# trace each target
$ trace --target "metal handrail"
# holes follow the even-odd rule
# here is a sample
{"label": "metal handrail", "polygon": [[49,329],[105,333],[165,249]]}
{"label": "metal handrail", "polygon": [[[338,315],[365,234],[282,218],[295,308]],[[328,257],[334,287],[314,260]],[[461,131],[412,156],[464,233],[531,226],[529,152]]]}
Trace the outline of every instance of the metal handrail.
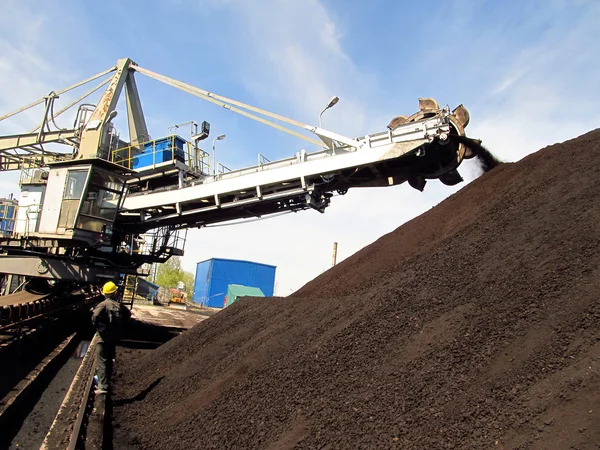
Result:
{"label": "metal handrail", "polygon": [[218,163],[218,173],[221,174],[225,173],[226,172],[231,172],[231,169],[230,169],[222,164],[223,163]]}
{"label": "metal handrail", "polygon": [[262,168],[262,166],[266,164],[271,162],[271,160],[270,160],[260,153],[258,155],[258,166]]}

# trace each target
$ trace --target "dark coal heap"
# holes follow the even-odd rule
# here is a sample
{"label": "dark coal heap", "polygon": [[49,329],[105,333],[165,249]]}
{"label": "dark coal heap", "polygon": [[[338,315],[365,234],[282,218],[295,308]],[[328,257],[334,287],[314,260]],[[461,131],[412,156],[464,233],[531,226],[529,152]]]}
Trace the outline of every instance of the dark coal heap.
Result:
{"label": "dark coal heap", "polygon": [[497,166],[425,214],[398,228],[329,270],[288,298],[244,299],[155,350],[130,359],[120,359],[115,398],[115,425],[128,436],[128,444],[145,449],[313,449],[386,448],[411,449],[468,448],[520,448],[543,449],[594,448],[600,441],[600,223],[600,130],[596,130],[573,140],[548,147],[513,164],[500,164],[480,149],[478,155],[488,169]]}

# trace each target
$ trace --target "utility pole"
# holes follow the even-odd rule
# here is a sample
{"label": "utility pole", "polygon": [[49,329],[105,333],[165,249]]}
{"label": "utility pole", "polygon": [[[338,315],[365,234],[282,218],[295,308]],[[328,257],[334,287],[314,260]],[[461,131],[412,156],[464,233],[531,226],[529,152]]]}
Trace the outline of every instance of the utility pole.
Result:
{"label": "utility pole", "polygon": [[151,269],[152,277],[152,281],[155,285],[156,281],[158,268],[158,263],[152,263]]}
{"label": "utility pole", "polygon": [[337,257],[337,253],[338,243],[336,242],[334,242],[333,247],[332,265],[332,267],[336,265]]}

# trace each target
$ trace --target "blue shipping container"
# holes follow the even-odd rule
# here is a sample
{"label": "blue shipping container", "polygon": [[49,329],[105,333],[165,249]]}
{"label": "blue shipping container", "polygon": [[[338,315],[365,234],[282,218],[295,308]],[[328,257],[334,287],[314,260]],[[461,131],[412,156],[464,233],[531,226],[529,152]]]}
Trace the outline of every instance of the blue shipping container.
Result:
{"label": "blue shipping container", "polygon": [[229,285],[235,284],[259,288],[267,296],[272,296],[274,292],[276,266],[247,261],[215,258],[197,263],[193,300],[196,303],[211,307],[223,308]]}
{"label": "blue shipping container", "polygon": [[144,149],[142,153],[134,156],[133,161],[133,168],[139,170],[146,167],[165,162],[171,161],[175,159],[185,162],[185,151],[184,153],[185,140],[178,136],[172,136],[152,141],[144,144]]}

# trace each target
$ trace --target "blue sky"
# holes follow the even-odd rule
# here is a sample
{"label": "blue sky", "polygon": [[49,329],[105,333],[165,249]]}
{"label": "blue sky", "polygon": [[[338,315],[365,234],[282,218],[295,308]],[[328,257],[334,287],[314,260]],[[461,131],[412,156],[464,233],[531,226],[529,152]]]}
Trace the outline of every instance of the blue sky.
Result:
{"label": "blue sky", "polygon": [[[416,112],[418,97],[432,97],[453,107],[463,102],[472,115],[467,134],[479,138],[502,159],[513,162],[546,145],[577,136],[599,126],[600,65],[597,46],[600,35],[600,2],[579,0],[480,1],[354,1],[278,0],[121,1],[97,2],[0,0],[0,115],[111,66],[118,58],[130,57],[141,66],[193,85],[315,125],[320,111],[332,95],[339,95],[340,103],[324,114],[324,127],[351,137],[383,130],[391,117]],[[213,256],[251,259],[278,265],[278,292],[284,296],[328,267],[332,243],[339,240],[342,259],[457,191],[432,182],[422,194],[404,186],[387,189],[351,191],[347,196],[336,198],[325,216],[311,211],[246,225],[190,231],[184,266],[192,271],[196,262]],[[273,159],[292,155],[306,143],[138,75],[138,86],[152,137],[166,136],[168,126],[191,119],[211,122],[213,135],[227,133],[227,139],[219,143],[219,160],[232,169],[255,163],[258,151]],[[0,133],[24,132],[41,120],[41,110],[35,110],[0,123]],[[0,174],[0,197],[17,191],[15,174]],[[464,164],[462,171],[469,181],[479,174],[474,165]],[[123,113],[115,122],[126,135]]]}

